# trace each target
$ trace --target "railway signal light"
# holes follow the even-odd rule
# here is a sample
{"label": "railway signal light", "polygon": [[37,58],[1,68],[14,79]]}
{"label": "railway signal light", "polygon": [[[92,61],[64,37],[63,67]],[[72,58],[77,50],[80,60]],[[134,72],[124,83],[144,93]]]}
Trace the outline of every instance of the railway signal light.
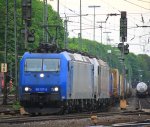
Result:
{"label": "railway signal light", "polygon": [[35,33],[34,29],[33,28],[31,31],[28,31],[27,40],[29,43],[33,43],[35,40],[34,32]]}
{"label": "railway signal light", "polygon": [[122,11],[121,13],[120,24],[120,41],[122,42],[126,42],[127,40],[127,24],[126,11]]}
{"label": "railway signal light", "polygon": [[127,48],[129,48],[129,44],[125,44],[127,45],[124,45],[124,54],[128,54],[129,53],[129,49]]}
{"label": "railway signal light", "polygon": [[124,46],[123,43],[119,43],[118,45],[118,49],[121,51],[122,51]]}
{"label": "railway signal light", "polygon": [[[129,53],[129,49],[127,48],[129,48],[129,44],[124,45],[123,43],[119,43],[118,45],[118,49],[125,54],[128,54]],[[124,47],[124,51],[123,49]]]}
{"label": "railway signal light", "polygon": [[32,11],[32,0],[22,0],[22,19],[26,21],[24,22],[26,22],[28,27],[32,26],[31,25],[31,21]]}
{"label": "railway signal light", "polygon": [[[35,41],[35,35],[34,37],[35,30],[33,29],[31,30],[27,30],[27,42],[32,43]],[[25,36],[25,29],[21,29],[21,34]]]}

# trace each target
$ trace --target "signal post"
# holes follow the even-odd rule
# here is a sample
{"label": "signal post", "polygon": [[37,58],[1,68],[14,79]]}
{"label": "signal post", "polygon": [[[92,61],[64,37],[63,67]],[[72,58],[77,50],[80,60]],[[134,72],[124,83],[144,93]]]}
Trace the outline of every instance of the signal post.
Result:
{"label": "signal post", "polygon": [[125,65],[124,61],[125,59],[125,55],[129,53],[129,46],[127,43],[126,45],[124,44],[127,40],[127,24],[126,11],[122,11],[121,13],[120,24],[120,42],[121,42],[123,43],[119,43],[118,46],[118,47],[121,52],[122,65],[123,81],[123,91],[122,96],[120,100],[120,108],[122,109],[126,109],[127,101],[126,103],[125,92],[125,73],[126,75],[125,69]]}

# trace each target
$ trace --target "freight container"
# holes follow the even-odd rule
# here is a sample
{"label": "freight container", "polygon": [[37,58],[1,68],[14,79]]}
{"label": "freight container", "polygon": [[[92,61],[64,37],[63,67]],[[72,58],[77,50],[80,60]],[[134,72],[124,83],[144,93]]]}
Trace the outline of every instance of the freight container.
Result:
{"label": "freight container", "polygon": [[119,97],[119,73],[118,69],[112,69],[112,72],[114,77],[114,81],[113,86],[114,84],[113,89],[113,93],[114,97]]}
{"label": "freight container", "polygon": [[101,60],[97,60],[99,61],[99,66],[100,66],[99,70],[99,74],[100,78],[98,79],[100,80],[99,83],[100,88],[99,86],[100,90],[99,88],[100,92],[99,90],[100,94],[100,98],[110,98],[109,91],[109,82],[110,84],[109,79],[110,69],[107,63]]}

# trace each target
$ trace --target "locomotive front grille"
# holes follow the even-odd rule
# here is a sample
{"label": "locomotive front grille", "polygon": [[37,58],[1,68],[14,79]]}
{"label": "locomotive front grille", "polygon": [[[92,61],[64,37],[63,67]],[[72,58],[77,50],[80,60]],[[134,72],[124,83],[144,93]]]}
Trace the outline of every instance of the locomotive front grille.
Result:
{"label": "locomotive front grille", "polygon": [[47,102],[56,101],[60,100],[60,94],[58,93],[47,94],[43,93],[35,93],[37,94],[32,93],[34,94],[24,94],[23,99],[25,101],[29,101],[35,103],[33,102],[37,103],[35,102],[41,102],[46,103]]}

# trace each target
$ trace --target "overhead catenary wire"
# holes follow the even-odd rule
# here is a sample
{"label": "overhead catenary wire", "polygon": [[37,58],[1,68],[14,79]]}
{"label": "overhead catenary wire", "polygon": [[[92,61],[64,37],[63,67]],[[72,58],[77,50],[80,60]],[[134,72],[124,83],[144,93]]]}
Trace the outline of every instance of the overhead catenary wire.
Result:
{"label": "overhead catenary wire", "polygon": [[[120,11],[118,12],[122,12],[120,10],[114,7],[103,0],[100,1],[102,1],[109,6],[115,10]],[[141,14],[139,15],[144,14],[148,14],[148,12],[146,13],[127,13],[130,15],[137,14]],[[133,27],[129,28],[127,29],[130,29],[135,28]],[[138,18],[137,20],[140,22],[141,22]],[[127,2],[129,1],[125,0],[123,0]],[[135,17],[130,16],[133,18]],[[138,6],[141,7],[143,6]],[[148,8],[143,8],[146,9]],[[142,1],[143,0],[141,0],[141,1]],[[130,4],[131,4],[131,3],[130,2]],[[134,3],[133,2],[133,4],[134,4]],[[136,5],[136,4],[135,3],[135,5]],[[150,9],[149,8],[149,10],[150,10]],[[135,23],[134,22],[134,24],[135,24]]]}
{"label": "overhead catenary wire", "polygon": [[[62,5],[75,14],[79,16],[78,12],[77,14],[76,11],[73,10],[66,6],[62,4]],[[105,2],[102,0],[100,1],[102,1],[113,8],[114,9],[120,11],[118,12],[122,12],[120,10],[114,7],[106,2]],[[94,14],[97,15],[108,15],[106,14]],[[92,14],[84,14],[87,15],[94,15]],[[136,14],[134,13],[127,13],[130,14]],[[138,14],[143,14],[141,13],[135,13]],[[125,0],[123,0],[127,2],[129,1]],[[87,18],[86,17],[86,19],[87,19]],[[88,18],[88,20],[89,20],[89,19]],[[140,20],[139,19],[139,21],[140,21]]]}
{"label": "overhead catenary wire", "polygon": [[[133,15],[146,14],[150,14],[150,12],[128,12],[128,15]],[[96,13],[98,14],[94,14],[97,15],[108,15],[109,13]],[[95,15],[90,13],[86,13],[82,15],[87,15],[87,16],[91,15]],[[65,13],[68,15],[77,15],[75,14],[69,13]],[[114,13],[117,14],[119,15],[119,13]],[[59,14],[65,14],[61,13]],[[36,10],[38,10],[37,8]],[[110,14],[111,14],[112,13],[110,13]]]}
{"label": "overhead catenary wire", "polygon": [[147,3],[150,3],[149,1],[141,0],[136,0],[139,1]]}
{"label": "overhead catenary wire", "polygon": [[[114,31],[120,32],[119,31],[121,30],[117,29],[112,29],[103,27],[103,29],[111,31],[109,30]],[[83,28],[82,30],[94,29],[92,27],[90,28]],[[70,29],[72,30],[68,30],[71,31],[76,31],[80,29]],[[134,34],[129,33],[127,34],[133,36],[135,35]],[[127,28],[129,29],[136,28],[138,27],[130,27],[132,28]],[[97,29],[102,27],[95,27]],[[135,37],[139,37],[140,36],[136,36],[136,34]]]}
{"label": "overhead catenary wire", "polygon": [[103,0],[101,0],[101,1],[109,6],[113,9],[119,12],[120,12],[122,11],[114,7],[110,4],[106,2]]}
{"label": "overhead catenary wire", "polygon": [[[79,22],[69,20],[71,24],[72,23],[81,23]],[[92,26],[94,25],[83,23],[82,24],[83,25],[88,26]]]}
{"label": "overhead catenary wire", "polygon": [[129,3],[135,6],[148,10],[150,10],[149,8],[146,8],[137,4],[134,3],[127,0],[124,0],[124,1]]}
{"label": "overhead catenary wire", "polygon": [[[107,4],[109,6],[113,9],[118,11],[121,12],[120,10],[114,7],[108,3],[103,0],[100,0],[104,2],[103,3]],[[136,14],[141,14],[139,15],[143,14],[147,14],[150,13],[150,12],[146,12],[148,13],[128,13],[129,15]],[[129,1],[125,0],[123,1],[127,2]],[[140,0],[138,1],[142,1],[144,0]],[[135,5],[137,4],[132,3]],[[143,7],[141,6],[140,6],[138,7]],[[146,8],[145,8],[143,9],[148,9]],[[140,21],[141,20],[137,19],[138,20]],[[148,10],[150,10],[149,8]],[[146,2],[146,1],[145,0],[145,2]],[[131,3],[130,2],[130,4],[131,4]]]}
{"label": "overhead catenary wire", "polygon": [[[143,13],[145,12],[137,12],[139,11],[135,12],[135,11],[133,12],[128,12],[129,19],[128,22],[129,24],[127,29],[129,30],[128,32],[129,38],[131,38],[135,35],[135,38],[139,37],[141,32],[140,32],[142,28],[144,27],[137,27],[137,25],[139,26],[144,25],[142,26],[150,25],[148,24],[140,24],[142,23],[141,20],[141,13],[145,19],[146,21],[146,15],[145,17],[146,13],[148,15],[150,14],[147,12]],[[76,29],[71,29],[73,28],[69,27],[69,32],[76,32],[73,34],[78,33],[75,35],[78,35],[79,29],[78,30],[79,26],[78,23],[81,23],[76,20],[78,19],[77,17],[75,21],[73,18],[73,17],[71,18],[73,19],[69,24],[69,26],[71,26],[75,28]],[[83,29],[87,29],[87,31],[91,29],[92,29],[91,24],[92,21],[88,21],[91,19],[87,18],[86,19],[85,21],[83,18],[82,26],[83,24]],[[107,27],[102,29],[114,31],[115,34],[116,32],[116,35],[119,31],[119,24],[116,24],[114,28],[113,26],[112,28],[113,22],[109,22],[112,24],[108,26],[110,27]],[[67,12],[71,12],[70,14],[68,13],[66,14],[72,15],[79,16],[79,14],[77,10],[75,10],[69,6],[70,7],[68,7],[65,5],[64,4],[65,8],[69,8]],[[114,10],[116,11],[114,12],[121,12],[119,8],[109,4],[109,2],[104,2],[106,0],[100,0],[102,1],[110,7]],[[132,29],[139,29],[135,31],[137,32],[135,33],[134,32],[133,34]],[[100,14],[102,13],[97,14],[97,13],[94,15],[105,15],[104,13]],[[91,16],[94,14],[87,14],[85,15]],[[135,17],[137,22],[135,23],[133,19],[135,19]],[[97,29],[100,27],[96,24]],[[122,2],[125,4],[125,2],[127,3],[126,1]],[[85,26],[89,24],[89,27]],[[139,0],[139,2],[141,1],[142,3],[142,0]],[[89,22],[91,23],[87,23],[87,21]],[[77,25],[72,24],[74,23]],[[147,28],[144,28],[145,29],[147,30]],[[83,31],[86,32],[86,30]],[[138,17],[139,14],[139,19]],[[130,0],[126,0],[128,1]],[[131,4],[130,2],[129,4]],[[138,32],[136,31],[140,31]]]}
{"label": "overhead catenary wire", "polygon": [[[102,1],[113,9],[118,11],[121,12],[120,10],[114,7],[103,0],[100,1]],[[150,12],[146,12],[148,13],[128,13],[129,15],[132,14],[141,14],[139,15],[144,14],[150,13]],[[130,1],[124,0],[125,2],[129,2]],[[138,1],[142,1],[144,0],[140,0]],[[142,7],[142,8],[144,7],[140,6],[138,7]],[[135,5],[137,4],[132,3]],[[148,8],[143,8],[146,9]],[[149,8],[148,10],[150,10]],[[146,1],[145,0],[145,2],[146,2]],[[131,2],[130,3],[131,5]],[[149,1],[149,3],[150,3],[150,2]]]}
{"label": "overhead catenary wire", "polygon": [[[128,13],[129,15],[127,15],[131,17],[130,19],[132,23],[133,22],[135,25],[134,21],[132,21],[132,18],[134,19],[136,18],[132,16],[129,14],[140,14],[141,15],[143,13]],[[97,15],[110,15],[108,14],[94,14]],[[137,17],[136,20],[139,20],[137,21],[141,22],[141,19],[140,21]],[[67,16],[70,17],[78,17],[76,16]],[[84,14],[87,15],[94,15],[92,14]],[[87,25],[89,25],[88,23]]]}
{"label": "overhead catenary wire", "polygon": [[[73,10],[68,7],[60,2],[61,5],[66,8],[73,13],[79,16],[80,14]],[[93,22],[93,21],[84,17],[82,18],[86,20],[89,22]]]}

